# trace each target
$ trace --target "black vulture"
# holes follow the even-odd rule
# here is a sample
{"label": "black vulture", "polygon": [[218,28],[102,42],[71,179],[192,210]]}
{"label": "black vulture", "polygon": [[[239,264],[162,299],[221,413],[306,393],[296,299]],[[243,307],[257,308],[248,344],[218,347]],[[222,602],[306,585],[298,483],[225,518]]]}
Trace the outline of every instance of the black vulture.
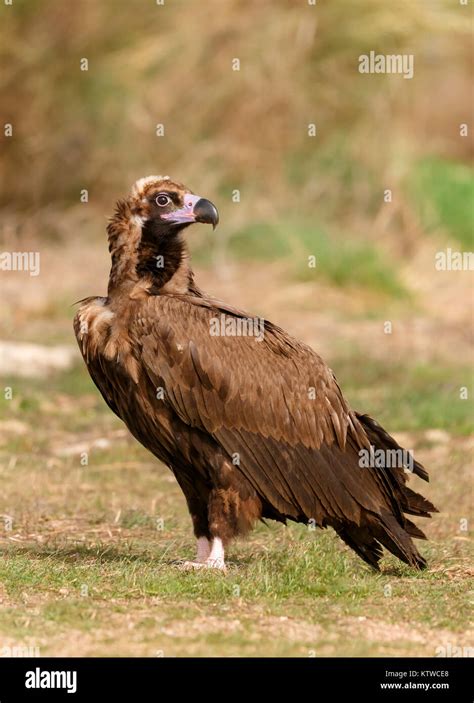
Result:
{"label": "black vulture", "polygon": [[[112,411],[122,419],[134,437],[171,469],[186,498],[197,541],[197,557],[186,566],[225,569],[224,548],[231,539],[248,531],[259,519],[290,520],[331,528],[365,561],[377,569],[383,546],[403,561],[419,569],[426,565],[411,539],[426,537],[405,515],[428,517],[437,508],[406,485],[409,472],[428,480],[427,472],[373,419],[350,409],[329,366],[310,348],[267,320],[259,320],[202,292],[195,283],[183,230],[196,222],[218,225],[218,212],[214,205],[168,177],[152,176],[136,181],[128,198],[120,201],[107,227],[112,264],[107,296],[83,299],[74,321],[75,333],[89,373]],[[370,461],[380,455],[393,461]]]}

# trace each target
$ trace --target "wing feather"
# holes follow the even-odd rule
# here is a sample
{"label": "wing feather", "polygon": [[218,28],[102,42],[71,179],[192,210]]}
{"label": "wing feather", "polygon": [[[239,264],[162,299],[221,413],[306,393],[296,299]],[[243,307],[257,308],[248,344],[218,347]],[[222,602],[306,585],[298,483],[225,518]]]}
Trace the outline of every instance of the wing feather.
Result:
{"label": "wing feather", "polygon": [[183,421],[210,434],[231,458],[237,454],[241,461],[236,466],[277,511],[295,519],[305,515],[313,516],[320,522],[351,518],[359,521],[361,508],[377,511],[384,502],[384,487],[375,484],[367,491],[367,479],[357,465],[357,450],[370,445],[364,429],[346,402],[331,371],[317,354],[270,323],[266,323],[263,342],[251,337],[210,336],[211,320],[216,314],[244,315],[233,309],[212,307],[209,302],[162,296],[149,299],[141,312],[140,339],[143,366],[152,383],[161,375],[166,389],[166,398]]}

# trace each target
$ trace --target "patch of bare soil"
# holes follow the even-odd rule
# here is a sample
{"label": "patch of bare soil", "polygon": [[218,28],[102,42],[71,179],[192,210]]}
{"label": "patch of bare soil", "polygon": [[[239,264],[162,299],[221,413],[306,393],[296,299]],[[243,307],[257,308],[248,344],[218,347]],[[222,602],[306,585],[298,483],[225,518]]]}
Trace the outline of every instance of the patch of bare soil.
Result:
{"label": "patch of bare soil", "polygon": [[417,624],[403,623],[390,623],[382,620],[362,616],[358,617],[346,618],[338,622],[338,627],[344,628],[349,637],[363,639],[367,641],[382,644],[407,643],[417,643],[418,656],[434,656],[436,647],[445,643],[450,643],[457,646],[469,646],[473,640],[474,631],[468,630],[460,633],[438,628],[434,630]]}

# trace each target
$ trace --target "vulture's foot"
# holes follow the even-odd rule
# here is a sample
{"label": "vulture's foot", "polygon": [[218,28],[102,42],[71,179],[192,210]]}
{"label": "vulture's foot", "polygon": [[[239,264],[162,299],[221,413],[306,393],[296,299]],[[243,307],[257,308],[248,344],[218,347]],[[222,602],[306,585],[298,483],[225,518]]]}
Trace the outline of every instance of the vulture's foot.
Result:
{"label": "vulture's foot", "polygon": [[224,560],[212,559],[210,558],[203,562],[195,561],[185,561],[181,566],[182,569],[188,571],[192,570],[213,569],[223,571],[221,572],[226,572],[226,566]]}
{"label": "vulture's foot", "polygon": [[206,568],[209,569],[216,569],[225,572],[226,568],[224,557],[224,551],[222,541],[218,538],[214,538],[212,542],[205,537],[199,537],[197,540],[197,553],[195,561],[185,561],[182,565],[183,570],[194,570]]}

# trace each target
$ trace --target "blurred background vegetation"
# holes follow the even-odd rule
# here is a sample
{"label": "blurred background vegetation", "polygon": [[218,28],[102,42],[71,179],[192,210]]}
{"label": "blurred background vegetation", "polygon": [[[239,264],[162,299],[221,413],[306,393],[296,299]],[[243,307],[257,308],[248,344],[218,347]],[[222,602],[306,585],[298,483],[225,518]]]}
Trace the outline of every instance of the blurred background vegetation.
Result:
{"label": "blurred background vegetation", "polygon": [[[449,0],[404,0],[397,2],[335,0],[309,5],[307,0],[166,0],[162,6],[151,0],[14,1],[13,6],[1,6],[0,101],[3,122],[13,124],[13,137],[2,137],[0,170],[2,223],[9,236],[37,235],[41,240],[91,236],[97,241],[103,228],[103,217],[136,178],[152,173],[168,173],[215,200],[221,210],[224,235],[218,245],[241,257],[253,256],[254,247],[272,257],[313,252],[315,243],[324,250],[321,272],[339,285],[355,278],[397,293],[393,272],[375,251],[409,257],[421,232],[438,228],[467,246],[472,235],[472,137],[460,138],[458,125],[469,121],[472,97],[471,8]],[[370,52],[415,54],[415,77],[409,81],[400,76],[358,74],[358,56]],[[389,206],[382,200],[384,188],[393,189],[393,201]],[[342,254],[344,266],[329,264],[333,253]],[[79,203],[82,188],[89,190],[89,205]],[[316,124],[317,136],[308,137],[308,124]],[[240,190],[241,204],[231,201],[234,189]],[[240,59],[240,71],[231,70],[234,57]],[[164,125],[164,136],[156,136],[157,124]],[[88,59],[88,71],[81,71],[82,58]],[[366,259],[363,272],[357,268]]]}
{"label": "blurred background vegetation", "polygon": [[[1,136],[0,244],[7,250],[40,250],[41,276],[3,272],[5,302],[0,319],[0,336],[42,342],[71,342],[71,302],[105,290],[109,263],[104,226],[117,198],[124,196],[135,179],[153,173],[169,174],[216,203],[222,215],[218,233],[196,231],[188,238],[206,287],[275,319],[337,359],[348,351],[337,346],[337,339],[352,334],[353,354],[390,355],[393,362],[438,355],[465,363],[468,354],[471,287],[464,273],[434,271],[434,254],[447,246],[472,250],[474,187],[472,175],[472,7],[448,0],[403,0],[396,2],[333,0],[312,5],[305,0],[166,0],[162,5],[153,0],[14,1],[12,6],[1,4],[0,103],[3,124],[12,124],[13,136]],[[359,55],[369,53],[414,54],[414,77],[358,73]],[[380,328],[387,315],[405,322],[392,346],[380,345]],[[325,309],[338,328],[325,327],[318,318]],[[308,255],[316,256],[316,268],[308,268]],[[359,328],[341,324],[359,317]],[[362,332],[361,318],[375,321]],[[384,202],[384,190],[392,191],[392,202]],[[461,124],[469,124],[467,137],[461,135]],[[311,124],[316,125],[316,136],[308,135]],[[284,303],[274,293],[281,287]],[[336,340],[326,350],[324,339]]]}

